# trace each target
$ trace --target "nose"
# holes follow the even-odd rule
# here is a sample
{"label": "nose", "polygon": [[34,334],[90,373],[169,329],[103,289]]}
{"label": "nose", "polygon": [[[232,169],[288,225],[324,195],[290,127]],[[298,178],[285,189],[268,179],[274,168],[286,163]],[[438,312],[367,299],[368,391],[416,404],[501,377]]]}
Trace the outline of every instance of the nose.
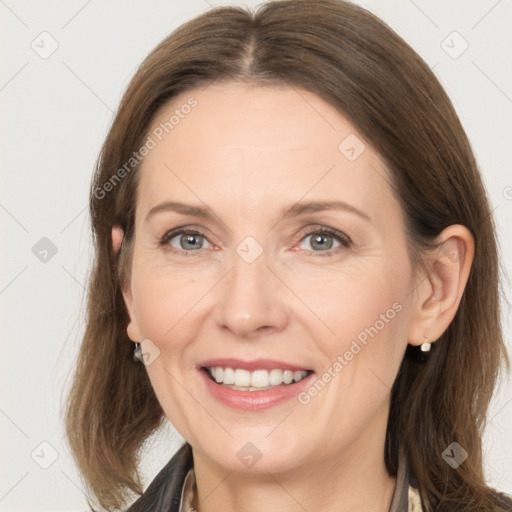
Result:
{"label": "nose", "polygon": [[216,306],[216,323],[223,330],[228,331],[238,338],[251,339],[281,331],[286,325],[288,317],[288,309],[285,301],[288,296],[286,287],[276,275],[275,271],[270,263],[264,250],[255,261],[249,262],[237,253],[233,253],[233,264],[231,270],[225,277],[220,285],[219,299]]}

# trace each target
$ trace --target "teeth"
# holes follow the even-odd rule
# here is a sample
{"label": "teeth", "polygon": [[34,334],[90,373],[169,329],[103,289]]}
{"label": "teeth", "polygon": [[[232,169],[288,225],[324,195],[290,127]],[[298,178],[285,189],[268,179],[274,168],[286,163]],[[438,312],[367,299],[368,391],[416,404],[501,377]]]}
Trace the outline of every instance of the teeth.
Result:
{"label": "teeth", "polygon": [[224,384],[233,384],[235,383],[234,370],[230,368],[225,368],[223,374],[223,379],[222,379]]}
{"label": "teeth", "polygon": [[303,377],[307,375],[307,372],[303,371],[296,371],[294,372],[293,373],[293,379],[295,382],[299,382]]}
{"label": "teeth", "polygon": [[221,383],[235,389],[257,390],[283,384],[287,385],[294,382],[298,382],[308,375],[308,371],[298,371],[275,369],[269,371],[264,369],[251,372],[243,369],[237,369],[217,367],[207,368],[212,377],[217,383]]}
{"label": "teeth", "polygon": [[290,384],[294,379],[294,372],[290,370],[287,370],[283,372],[283,382],[286,384]]}
{"label": "teeth", "polygon": [[274,369],[270,371],[269,377],[269,381],[270,385],[279,385],[282,383],[283,371],[279,369]]}
{"label": "teeth", "polygon": [[245,370],[241,369],[236,369],[234,372],[234,384],[237,386],[250,386],[251,380],[251,373]]}
{"label": "teeth", "polygon": [[251,387],[265,387],[269,385],[269,375],[267,370],[257,370],[253,372],[252,373],[250,377],[250,383]]}

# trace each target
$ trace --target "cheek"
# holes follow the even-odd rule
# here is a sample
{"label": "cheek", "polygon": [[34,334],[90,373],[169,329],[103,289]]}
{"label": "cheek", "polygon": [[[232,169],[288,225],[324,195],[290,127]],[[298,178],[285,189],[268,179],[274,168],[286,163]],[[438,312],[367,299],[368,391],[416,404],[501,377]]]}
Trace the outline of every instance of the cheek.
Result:
{"label": "cheek", "polygon": [[[407,342],[407,335],[411,312],[409,267],[408,260],[404,259],[401,265],[374,261],[372,265],[361,265],[334,278],[324,285],[310,283],[309,304],[323,322],[332,331],[330,335],[316,336],[318,347],[324,355],[324,367],[319,378],[329,383],[317,395],[323,395],[321,399],[314,399],[320,408],[316,413],[328,416],[350,429],[352,425],[346,418],[366,420],[372,415],[388,396],[399,367]],[[304,395],[304,403],[313,398]]]}
{"label": "cheek", "polygon": [[408,327],[410,320],[410,288],[408,259],[404,259],[400,266],[382,259],[366,265],[358,264],[357,268],[331,274],[331,279],[320,286],[318,280],[311,279],[308,284],[307,304],[321,321],[313,319],[309,325],[319,325],[315,329],[316,351],[322,353],[323,367],[318,377],[327,383],[320,393],[323,398],[315,399],[316,391],[311,389],[311,396],[303,396],[304,403],[314,399],[316,404],[322,406],[318,414],[334,415],[337,421],[344,423],[349,418],[368,419],[382,403],[390,392],[406,347]]}
{"label": "cheek", "polygon": [[[386,288],[382,282],[374,292],[360,281],[351,282],[344,280],[343,294],[334,287],[324,294],[324,301],[318,301],[317,306],[325,305],[319,314],[336,335],[324,335],[316,337],[316,353],[322,352],[322,367],[315,382],[298,397],[302,414],[314,418],[317,425],[336,425],[336,429],[326,428],[324,434],[328,433],[329,439],[326,443],[327,448],[344,445],[356,439],[361,432],[370,425],[375,425],[374,418],[380,416],[383,423],[383,413],[406,346],[405,328],[409,314],[400,294],[389,282]],[[380,437],[375,432],[376,450]]]}
{"label": "cheek", "polygon": [[174,330],[206,293],[208,288],[205,282],[201,282],[187,272],[166,271],[149,267],[145,268],[139,268],[139,272],[132,277],[132,288],[134,299],[134,311],[141,335],[157,342],[172,337]]}
{"label": "cheek", "polygon": [[355,338],[363,344],[378,336],[382,339],[385,334],[396,334],[402,331],[408,317],[404,313],[410,288],[409,279],[405,273],[408,267],[406,259],[403,264],[404,272],[399,276],[396,271],[397,265],[390,266],[386,261],[369,261],[365,264],[349,265],[341,271],[313,275],[314,273],[301,277],[297,276],[295,290],[297,294],[321,322],[325,326],[322,344],[331,351],[339,351]]}
{"label": "cheek", "polygon": [[146,262],[145,266],[139,265],[132,276],[132,288],[134,299],[134,310],[141,337],[152,341],[158,348],[158,355],[146,369],[156,396],[163,408],[166,416],[180,434],[187,439],[191,439],[191,429],[187,419],[190,414],[190,396],[180,383],[186,382],[189,368],[183,365],[184,357],[190,337],[188,330],[191,326],[189,322],[194,316],[194,307],[206,292],[206,286],[201,284],[187,272],[165,271],[161,268],[155,268]]}

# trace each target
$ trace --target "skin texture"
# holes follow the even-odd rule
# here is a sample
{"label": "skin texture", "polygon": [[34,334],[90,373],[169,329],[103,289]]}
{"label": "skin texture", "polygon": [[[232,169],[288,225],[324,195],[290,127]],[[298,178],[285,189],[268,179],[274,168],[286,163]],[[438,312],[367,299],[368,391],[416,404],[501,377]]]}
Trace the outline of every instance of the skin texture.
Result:
{"label": "skin texture", "polygon": [[[152,385],[169,421],[193,447],[198,493],[193,505],[200,511],[329,510],[388,511],[396,481],[386,473],[383,450],[391,387],[407,345],[436,341],[454,317],[469,273],[474,249],[471,234],[463,226],[450,226],[439,237],[440,249],[425,256],[426,269],[413,268],[407,248],[402,211],[388,183],[389,173],[371,146],[341,114],[312,93],[291,88],[259,87],[235,83],[214,85],[183,94],[164,107],[153,125],[158,126],[192,95],[199,104],[144,158],[138,192],[134,249],[130,280],[124,284],[124,296],[131,320],[127,333],[132,341],[150,340],[161,352],[147,368]],[[359,334],[382,318],[395,305],[395,313],[345,366],[318,394],[304,404],[293,398],[263,411],[242,411],[228,407],[211,397],[196,367],[210,358],[276,359],[313,370],[319,378],[349,349]],[[359,210],[367,219],[351,211],[322,211],[286,218],[283,210],[297,202],[340,200]],[[163,210],[146,217],[151,209],[168,200],[212,208],[215,218],[205,219]],[[356,135],[366,149],[352,162],[337,148],[348,135]],[[237,253],[237,246],[250,235],[263,251],[251,264]],[[236,455],[250,441],[261,453],[261,459],[248,469]],[[162,245],[165,233],[182,226],[203,233],[186,249],[187,236],[177,235]],[[348,247],[326,232],[323,246],[313,239],[324,226],[340,231],[352,240]],[[112,234],[114,247],[119,247],[124,233],[115,227]],[[326,246],[334,251],[324,256]]]}

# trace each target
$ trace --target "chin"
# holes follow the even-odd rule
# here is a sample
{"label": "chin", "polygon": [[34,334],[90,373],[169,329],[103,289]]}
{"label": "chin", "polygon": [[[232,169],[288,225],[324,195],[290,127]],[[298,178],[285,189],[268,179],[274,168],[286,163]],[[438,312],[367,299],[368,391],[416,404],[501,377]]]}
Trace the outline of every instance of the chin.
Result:
{"label": "chin", "polygon": [[300,440],[294,442],[288,438],[288,440],[278,439],[271,440],[265,438],[266,433],[255,436],[240,436],[232,439],[215,442],[210,438],[201,443],[191,443],[193,447],[201,452],[215,464],[224,468],[229,471],[240,473],[255,474],[277,473],[290,471],[305,463],[304,443]]}

